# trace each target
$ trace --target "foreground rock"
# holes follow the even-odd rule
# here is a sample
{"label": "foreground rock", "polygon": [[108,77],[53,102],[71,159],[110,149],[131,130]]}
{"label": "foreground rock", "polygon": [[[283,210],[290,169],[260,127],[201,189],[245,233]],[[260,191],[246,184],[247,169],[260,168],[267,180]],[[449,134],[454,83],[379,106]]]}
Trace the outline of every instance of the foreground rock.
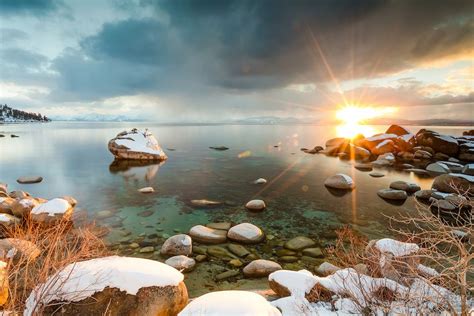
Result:
{"label": "foreground rock", "polygon": [[17,182],[21,184],[31,184],[38,183],[42,182],[43,178],[40,176],[25,176],[17,179]]}
{"label": "foreground rock", "polygon": [[456,174],[450,173],[452,174],[446,174],[438,176],[434,179],[432,185],[432,189],[448,193],[466,192],[470,194],[474,194],[474,176],[465,175],[461,174]]}
{"label": "foreground rock", "polygon": [[279,310],[271,305],[264,297],[254,292],[240,291],[218,291],[206,294],[195,299],[188,305],[182,311],[179,316],[213,315],[215,316],[236,315],[275,316],[282,316]]}
{"label": "foreground rock", "polygon": [[116,137],[109,141],[108,146],[109,151],[114,155],[116,159],[148,160],[164,160],[168,158],[160,146],[156,138],[147,130],[143,131],[136,129],[132,129],[132,130],[119,133]]}
{"label": "foreground rock", "polygon": [[34,222],[45,224],[53,224],[60,221],[70,221],[73,214],[74,207],[66,200],[61,198],[56,198],[49,201],[40,204],[34,207],[31,211],[31,217]]}
{"label": "foreground rock", "polygon": [[267,276],[271,273],[282,269],[282,267],[277,263],[269,260],[259,259],[251,262],[246,266],[244,267],[243,272],[246,277],[263,277]]}
{"label": "foreground rock", "polygon": [[178,234],[180,235],[171,236],[166,240],[161,248],[160,253],[163,255],[170,256],[183,255],[188,256],[192,254],[192,241],[191,237],[185,234]]}
{"label": "foreground rock", "polygon": [[40,204],[37,200],[30,197],[18,200],[16,200],[12,205],[12,214],[20,218],[27,217],[29,216],[33,208],[34,208]]}
{"label": "foreground rock", "polygon": [[227,239],[227,231],[223,230],[219,230],[203,226],[204,225],[197,225],[192,227],[189,232],[189,236],[194,240],[201,243],[208,244],[215,244],[224,243]]}
{"label": "foreground rock", "polygon": [[40,309],[46,315],[54,314],[60,305],[61,314],[68,315],[176,315],[186,306],[188,299],[187,289],[183,282],[183,274],[171,267],[162,263],[145,259],[113,256],[73,263],[67,266],[52,276],[43,284],[36,287],[26,301],[25,315],[36,314]]}
{"label": "foreground rock", "polygon": [[352,179],[352,178],[347,175],[340,173],[342,174],[337,174],[326,179],[324,183],[325,186],[335,189],[347,190],[351,190],[355,188],[355,185]]}
{"label": "foreground rock", "polygon": [[15,262],[20,261],[24,262],[26,261],[32,261],[36,259],[40,254],[40,249],[36,245],[29,241],[21,239],[13,238],[5,238],[0,240],[0,255],[2,258],[11,259]]}
{"label": "foreground rock", "polygon": [[226,236],[231,240],[242,243],[249,244],[253,244],[261,242],[265,237],[265,236],[262,230],[256,226],[250,223],[242,223],[237,225],[230,228]]}
{"label": "foreground rock", "polygon": [[418,145],[427,146],[432,148],[436,152],[440,152],[446,154],[450,156],[456,156],[458,152],[459,148],[458,141],[454,138],[450,136],[446,135],[442,135],[436,132],[428,130],[422,129],[416,134],[416,140]]}

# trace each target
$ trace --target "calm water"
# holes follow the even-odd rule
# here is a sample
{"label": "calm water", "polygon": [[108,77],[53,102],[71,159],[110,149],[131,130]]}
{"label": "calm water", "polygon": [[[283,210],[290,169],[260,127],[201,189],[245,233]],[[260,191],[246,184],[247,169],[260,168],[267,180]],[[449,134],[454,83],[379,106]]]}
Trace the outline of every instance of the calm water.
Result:
{"label": "calm water", "polygon": [[[214,221],[251,222],[261,227],[278,242],[300,235],[305,235],[317,239],[321,247],[334,240],[334,229],[345,224],[350,224],[371,237],[387,236],[385,215],[412,211],[415,206],[412,196],[402,205],[392,205],[377,197],[376,190],[387,187],[394,180],[415,181],[423,188],[430,188],[432,180],[393,170],[380,170],[388,175],[382,178],[371,178],[368,173],[355,170],[349,162],[322,155],[309,155],[301,152],[299,148],[324,144],[327,139],[336,136],[336,127],[326,126],[164,126],[148,123],[71,123],[54,122],[48,124],[0,125],[0,132],[8,135],[0,140],[0,181],[8,183],[11,190],[24,190],[47,199],[70,194],[79,200],[78,209],[88,213],[91,219],[100,211],[107,210],[114,212],[114,216],[96,221],[102,225],[110,227],[112,231],[107,238],[112,244],[123,243],[116,248],[123,254],[152,257],[161,260],[157,254],[142,255],[126,246],[129,241],[146,240],[159,246],[168,235],[187,231],[191,226]],[[155,134],[169,158],[164,164],[144,166],[111,165],[114,159],[107,149],[107,142],[123,129],[133,127],[147,127]],[[214,274],[226,269],[213,262],[201,265],[186,277],[191,294],[208,289],[253,286],[252,281],[227,282],[216,284],[212,281]],[[357,187],[354,191],[342,196],[331,193],[323,185],[325,178],[340,172],[352,175]],[[249,214],[243,206],[252,198],[263,198],[267,204],[267,210],[258,214]],[[192,207],[191,199],[209,199],[227,202],[224,206],[210,209]],[[42,175],[44,180],[41,184],[23,185],[15,182],[21,175]],[[462,135],[463,127],[429,128],[453,135]],[[273,258],[268,245],[261,245],[257,250],[262,257]],[[145,186],[154,186],[156,193],[148,195],[138,194],[137,189]],[[265,186],[254,185],[253,181],[261,176],[269,181]],[[230,146],[228,151],[212,151],[208,146]],[[387,126],[374,126],[375,131],[382,132]],[[8,138],[10,133],[17,134],[19,138]],[[422,127],[410,127],[413,133]]]}

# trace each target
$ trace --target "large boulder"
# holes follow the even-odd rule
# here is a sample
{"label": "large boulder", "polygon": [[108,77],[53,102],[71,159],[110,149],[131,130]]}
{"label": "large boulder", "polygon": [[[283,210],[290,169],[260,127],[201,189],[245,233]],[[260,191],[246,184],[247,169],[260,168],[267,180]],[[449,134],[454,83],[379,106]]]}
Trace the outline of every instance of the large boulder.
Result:
{"label": "large boulder", "polygon": [[236,315],[247,315],[270,316],[282,316],[281,312],[269,302],[261,295],[250,291],[218,291],[205,294],[195,299],[183,309],[179,316],[214,315],[212,316]]}
{"label": "large boulder", "polygon": [[62,198],[55,198],[49,201],[36,205],[38,206],[33,207],[30,213],[32,220],[37,223],[44,224],[52,224],[56,223],[60,221],[68,221],[72,219],[74,208],[68,201]]}
{"label": "large boulder", "polygon": [[161,248],[160,252],[162,255],[169,256],[183,255],[188,256],[192,254],[192,241],[191,237],[185,234],[179,234],[170,237],[165,241]]}
{"label": "large boulder", "polygon": [[139,258],[113,256],[72,263],[53,275],[44,283],[37,286],[27,299],[24,315],[50,314],[71,315],[137,315],[176,315],[186,306],[188,299],[187,289],[183,281],[183,274],[168,265],[156,261]]}
{"label": "large boulder", "polygon": [[229,239],[238,242],[248,244],[253,244],[261,242],[265,237],[263,231],[258,227],[250,223],[241,223],[229,229],[227,236]]}
{"label": "large boulder", "polygon": [[395,134],[377,134],[359,141],[358,144],[359,144],[363,147],[373,152],[373,149],[379,144],[387,140],[393,140],[399,137]]}
{"label": "large boulder", "polygon": [[433,181],[432,185],[432,189],[448,193],[467,192],[474,195],[474,176],[465,175],[461,174],[449,173],[451,174],[444,174],[436,177]]}
{"label": "large boulder", "polygon": [[117,136],[109,141],[108,146],[109,151],[114,155],[116,159],[148,160],[164,160],[168,158],[160,146],[156,138],[147,130],[143,131],[135,129],[132,130],[119,133]]}
{"label": "large boulder", "polygon": [[454,138],[448,135],[443,135],[436,132],[424,129],[421,129],[416,135],[416,140],[418,145],[427,146],[432,148],[436,152],[440,152],[446,154],[450,156],[456,156],[459,150],[459,146],[458,141]]}

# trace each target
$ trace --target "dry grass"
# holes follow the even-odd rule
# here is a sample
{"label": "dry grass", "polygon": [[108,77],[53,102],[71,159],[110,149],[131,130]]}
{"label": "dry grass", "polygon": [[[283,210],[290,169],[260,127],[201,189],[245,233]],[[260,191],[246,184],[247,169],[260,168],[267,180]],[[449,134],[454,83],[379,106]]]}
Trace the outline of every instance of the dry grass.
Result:
{"label": "dry grass", "polygon": [[97,234],[97,228],[92,224],[84,225],[80,227],[75,227],[68,221],[61,221],[53,226],[45,226],[36,224],[26,219],[23,225],[6,231],[5,235],[10,238],[14,238],[28,241],[32,243],[32,248],[36,247],[40,250],[38,255],[35,259],[28,252],[24,253],[19,252],[12,258],[6,258],[6,254],[3,254],[3,260],[8,263],[8,281],[9,298],[7,302],[3,307],[6,310],[18,312],[22,312],[24,307],[25,302],[31,291],[38,285],[45,282],[52,275],[69,264],[78,261],[100,257],[106,254],[106,249],[102,241]]}

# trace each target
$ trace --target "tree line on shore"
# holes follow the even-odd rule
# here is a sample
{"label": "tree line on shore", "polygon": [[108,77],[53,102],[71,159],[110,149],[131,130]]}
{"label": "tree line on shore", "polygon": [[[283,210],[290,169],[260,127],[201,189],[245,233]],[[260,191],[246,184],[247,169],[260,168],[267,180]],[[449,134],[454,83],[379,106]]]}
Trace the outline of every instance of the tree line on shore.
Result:
{"label": "tree line on shore", "polygon": [[0,121],[9,121],[13,120],[28,121],[37,121],[46,122],[51,121],[48,117],[39,113],[28,112],[20,110],[18,110],[8,106],[7,104],[3,104],[5,105],[0,105]]}

